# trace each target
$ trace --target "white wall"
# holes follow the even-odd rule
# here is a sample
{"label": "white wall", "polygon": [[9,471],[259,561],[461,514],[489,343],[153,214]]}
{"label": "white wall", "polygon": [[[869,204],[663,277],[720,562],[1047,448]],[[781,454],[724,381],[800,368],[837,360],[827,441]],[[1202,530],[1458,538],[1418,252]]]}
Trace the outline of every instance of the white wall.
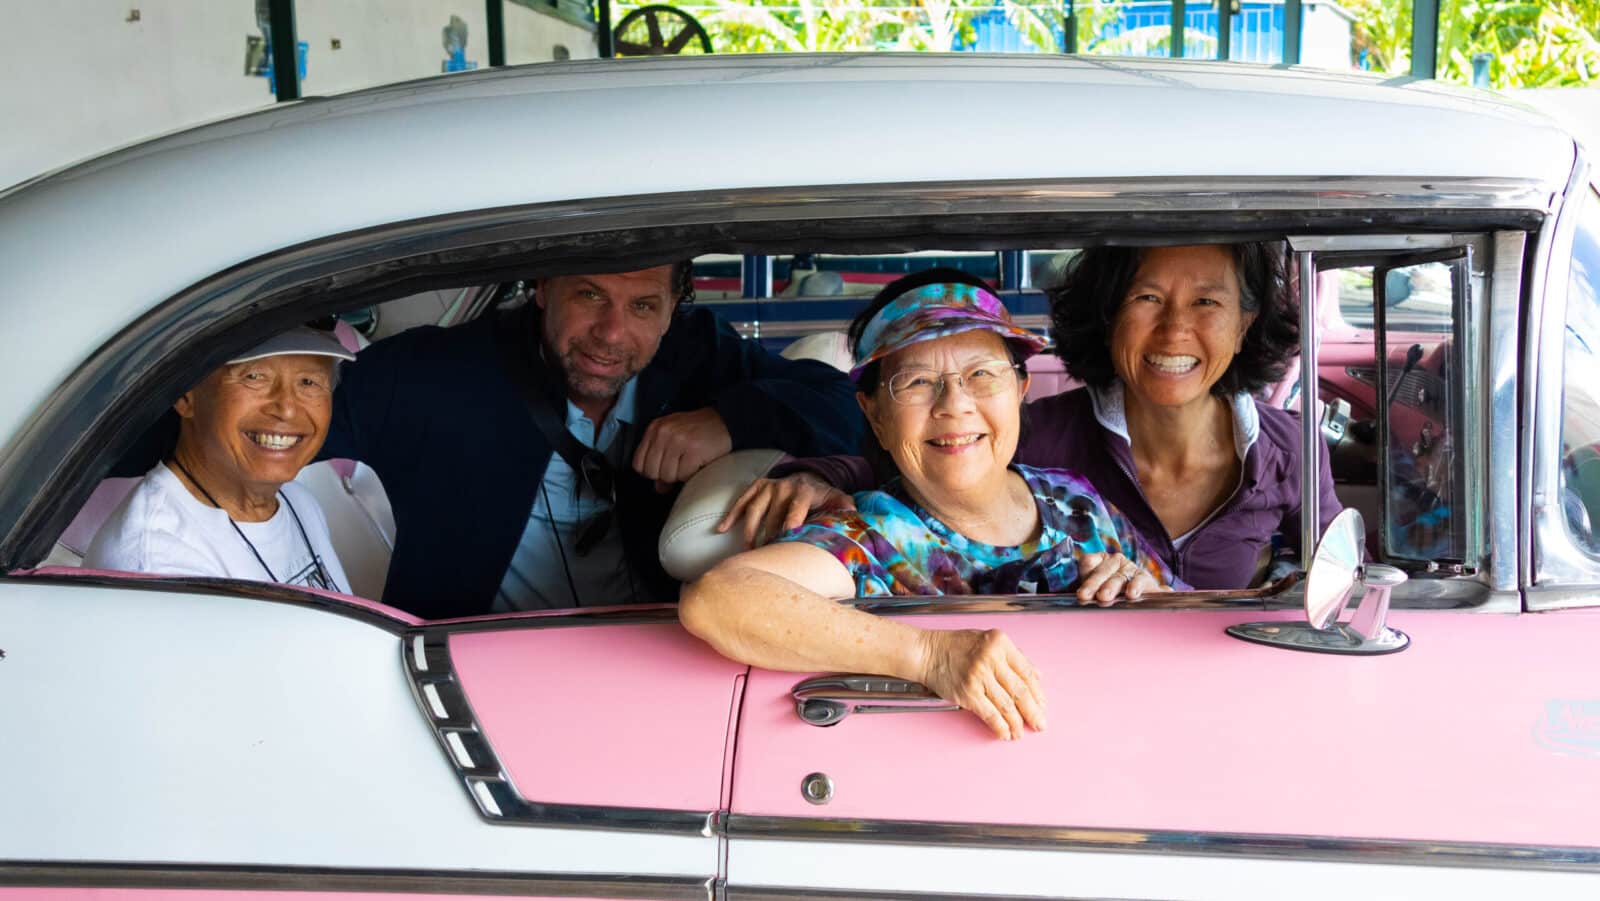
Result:
{"label": "white wall", "polygon": [[[0,29],[0,118],[9,133],[0,146],[0,188],[130,143],[204,122],[268,106],[275,100],[266,78],[243,74],[248,37],[259,36],[254,0],[0,0],[6,22]],[[467,23],[466,61],[489,66],[485,0],[296,0],[297,38],[309,46],[302,95],[334,93],[441,73],[446,56],[441,33],[454,14]],[[595,32],[506,0],[507,60],[513,63],[551,60],[557,43],[567,47],[573,59],[597,56]]]}
{"label": "white wall", "polygon": [[[55,168],[140,139],[196,123],[268,105],[273,101],[266,79],[242,75],[247,35],[258,34],[252,0],[57,0],[53,2],[5,2],[5,24],[0,30],[0,54],[6,76],[0,80],[0,117],[10,134],[0,145],[0,188]],[[135,7],[139,12],[138,21],[126,21]]]}
{"label": "white wall", "polygon": [[[467,24],[465,59],[483,69],[489,65],[485,0],[295,0],[298,39],[308,44],[306,76],[301,85],[302,95],[336,93],[443,73],[446,56],[441,33],[454,14]],[[333,40],[338,39],[340,49],[333,49]]]}
{"label": "white wall", "polygon": [[506,35],[506,63],[510,65],[553,60],[555,46],[560,45],[567,48],[570,59],[590,59],[598,57],[597,31],[572,24],[555,16],[538,12],[508,0],[503,4]]}
{"label": "white wall", "polygon": [[1351,15],[1336,3],[1306,2],[1303,7],[1304,22],[1302,32],[1301,63],[1305,65],[1340,70],[1352,69],[1351,53],[1352,37]]}

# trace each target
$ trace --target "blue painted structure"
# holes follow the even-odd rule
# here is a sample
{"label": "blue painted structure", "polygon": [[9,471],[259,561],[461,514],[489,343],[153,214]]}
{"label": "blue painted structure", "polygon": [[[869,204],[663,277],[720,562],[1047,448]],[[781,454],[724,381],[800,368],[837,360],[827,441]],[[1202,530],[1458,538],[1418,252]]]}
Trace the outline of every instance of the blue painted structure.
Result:
{"label": "blue painted structure", "polygon": [[[1117,55],[1169,56],[1165,41],[1172,22],[1172,4],[1166,0],[1135,0],[1120,7],[1118,18],[1101,29],[1079,52],[1106,52],[1108,43]],[[1242,2],[1231,23],[1231,60],[1275,64],[1282,61],[1285,9],[1281,2]],[[1045,52],[1054,48],[1039,48],[1007,20],[1002,8],[997,6],[973,18],[974,37],[958,49],[988,52]],[[1186,58],[1216,59],[1218,15],[1215,5],[1187,4],[1184,20]],[[1141,29],[1159,29],[1155,38],[1160,44],[1144,47],[1130,46]],[[1057,46],[1061,46],[1064,32],[1060,22],[1054,30]],[[1089,3],[1083,2],[1078,5],[1078,16],[1090,15]],[[1066,11],[1061,4],[1061,19]]]}

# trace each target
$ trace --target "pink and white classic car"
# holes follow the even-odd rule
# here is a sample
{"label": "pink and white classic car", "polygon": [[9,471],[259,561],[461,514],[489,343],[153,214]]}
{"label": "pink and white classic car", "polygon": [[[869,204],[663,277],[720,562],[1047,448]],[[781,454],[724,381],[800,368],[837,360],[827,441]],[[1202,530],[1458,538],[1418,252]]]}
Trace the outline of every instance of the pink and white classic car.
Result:
{"label": "pink and white classic car", "polygon": [[[0,900],[105,901],[479,896],[691,899],[1600,897],[1600,199],[1589,157],[1542,117],[1484,94],[1342,74],[1183,61],[878,55],[645,59],[480,71],[296,103],[166,137],[63,170],[0,195],[0,298],[7,324],[0,385]],[[924,625],[1002,627],[1047,675],[1050,731],[1000,743],[972,716],[938,710],[916,686],[861,674],[791,674],[733,664],[681,630],[672,607],[589,609],[429,622],[379,603],[392,528],[380,487],[356,460],[308,468],[359,598],[265,584],[86,571],[76,564],[117,483],[101,481],[129,441],[218,359],[311,315],[341,311],[376,338],[421,322],[462,323],[515,289],[506,281],[583,262],[612,268],[700,254],[707,277],[740,278],[713,306],[751,335],[775,342],[840,328],[862,301],[848,292],[808,298],[801,271],[903,271],[957,256],[993,279],[1022,321],[1041,327],[1050,263],[1084,244],[1263,239],[1288,241],[1303,302],[1302,364],[1267,400],[1293,409],[1314,398],[1307,438],[1327,441],[1339,498],[1367,524],[1341,519],[1322,541],[1309,581],[1245,594],[1190,593],[1132,608],[1080,608],[1059,597],[894,600],[865,606]],[[691,484],[663,552],[689,571],[720,550],[704,527],[737,488],[732,461]],[[695,124],[708,110],[749,119],[712,140]],[[1067,387],[1048,355],[1035,362],[1035,393]],[[1301,484],[1317,485],[1317,455],[1306,455]]]}

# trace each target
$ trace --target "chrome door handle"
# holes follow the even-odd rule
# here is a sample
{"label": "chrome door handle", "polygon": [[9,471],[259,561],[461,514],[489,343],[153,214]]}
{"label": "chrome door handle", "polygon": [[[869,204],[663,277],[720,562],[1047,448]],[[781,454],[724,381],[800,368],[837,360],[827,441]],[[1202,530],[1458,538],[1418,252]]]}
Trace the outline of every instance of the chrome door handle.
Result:
{"label": "chrome door handle", "polygon": [[886,677],[861,675],[828,675],[805,680],[794,686],[792,692],[798,717],[810,725],[829,726],[836,724],[851,713],[881,713],[954,711],[960,708],[937,696],[919,683]]}

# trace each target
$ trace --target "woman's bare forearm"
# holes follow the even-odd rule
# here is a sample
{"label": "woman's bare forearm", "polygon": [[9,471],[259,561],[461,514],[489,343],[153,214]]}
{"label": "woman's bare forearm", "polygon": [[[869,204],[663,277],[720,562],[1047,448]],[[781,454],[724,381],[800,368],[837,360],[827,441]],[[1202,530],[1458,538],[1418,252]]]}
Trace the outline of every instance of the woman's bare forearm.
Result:
{"label": "woman's bare forearm", "polygon": [[921,681],[925,669],[926,631],[860,611],[809,589],[780,574],[736,561],[720,566],[684,588],[679,615],[684,627],[729,658],[768,669],[805,672],[818,671],[863,672]]}

